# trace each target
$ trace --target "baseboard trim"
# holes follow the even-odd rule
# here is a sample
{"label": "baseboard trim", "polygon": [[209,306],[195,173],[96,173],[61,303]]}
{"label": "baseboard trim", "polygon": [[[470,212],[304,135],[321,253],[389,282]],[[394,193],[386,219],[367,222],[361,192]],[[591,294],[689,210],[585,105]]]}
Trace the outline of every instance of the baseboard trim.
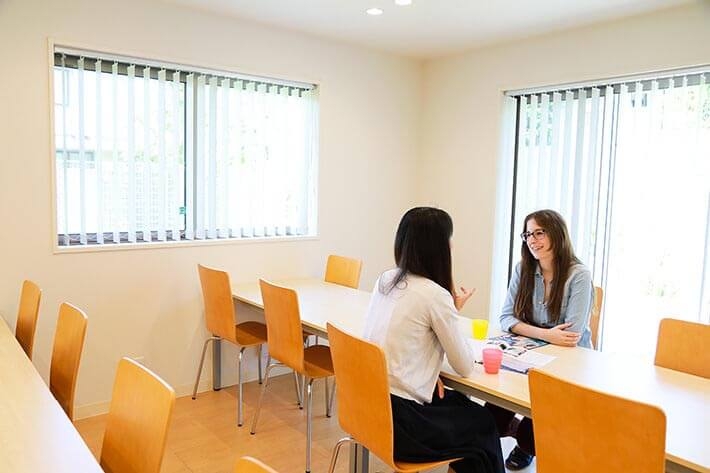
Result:
{"label": "baseboard trim", "polygon": [[[79,420],[108,413],[110,405],[110,400],[75,407],[74,420]],[[191,396],[194,388],[194,384],[175,386],[176,397],[180,397]],[[204,392],[212,390],[212,378],[208,379],[203,379],[198,386],[198,393]],[[253,372],[250,370],[246,370],[244,383],[256,381],[258,376],[255,368]],[[236,378],[232,380],[230,375],[227,380],[223,375],[223,387],[226,388],[236,385],[237,381]],[[290,372],[290,368],[283,368],[279,367],[274,369],[271,376],[276,376]]]}

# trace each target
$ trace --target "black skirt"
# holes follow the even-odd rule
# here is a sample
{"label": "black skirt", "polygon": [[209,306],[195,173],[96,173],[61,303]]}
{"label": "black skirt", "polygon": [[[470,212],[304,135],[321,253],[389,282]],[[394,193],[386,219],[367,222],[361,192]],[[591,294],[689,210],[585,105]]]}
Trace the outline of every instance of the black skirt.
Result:
{"label": "black skirt", "polygon": [[482,406],[471,401],[461,393],[447,389],[442,400],[435,392],[431,404],[423,404],[391,395],[394,429],[394,457],[396,461],[423,462],[460,458],[464,459],[450,464],[457,473],[505,473],[498,431],[492,415]]}

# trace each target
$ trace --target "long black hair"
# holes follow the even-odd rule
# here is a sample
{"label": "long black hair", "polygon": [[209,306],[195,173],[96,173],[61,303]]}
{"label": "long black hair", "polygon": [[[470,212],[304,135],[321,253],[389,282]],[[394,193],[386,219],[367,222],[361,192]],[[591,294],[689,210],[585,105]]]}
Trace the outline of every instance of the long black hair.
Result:
{"label": "long black hair", "polygon": [[395,238],[394,251],[395,262],[399,270],[396,276],[386,290],[388,292],[404,280],[407,274],[412,274],[424,277],[433,281],[453,295],[452,265],[451,258],[450,239],[453,233],[453,222],[448,213],[440,209],[429,207],[416,207],[407,211],[403,216],[399,224]]}

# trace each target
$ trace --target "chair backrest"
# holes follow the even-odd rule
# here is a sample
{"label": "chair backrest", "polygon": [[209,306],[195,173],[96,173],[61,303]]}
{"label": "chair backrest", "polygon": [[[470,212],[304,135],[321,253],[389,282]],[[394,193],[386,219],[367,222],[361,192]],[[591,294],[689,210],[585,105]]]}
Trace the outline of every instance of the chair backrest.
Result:
{"label": "chair backrest", "polygon": [[655,365],[710,379],[710,350],[706,347],[710,341],[710,325],[667,318],[660,321],[655,357]]}
{"label": "chair backrest", "polygon": [[602,308],[603,298],[603,288],[595,286],[594,289],[594,303],[591,314],[590,319],[590,324],[591,336],[592,344],[595,349],[599,349],[598,340],[600,317]]}
{"label": "chair backrest", "polygon": [[336,255],[328,255],[324,280],[328,282],[357,289],[359,285],[362,263],[360,260],[350,258]]}
{"label": "chair backrest", "polygon": [[84,344],[87,322],[87,317],[83,311],[68,303],[63,303],[60,307],[54,340],[49,379],[50,390],[70,419],[73,420],[73,409],[78,371]]}
{"label": "chair backrest", "polygon": [[235,473],[278,473],[274,469],[265,464],[259,460],[249,456],[245,456],[238,459],[235,466]]}
{"label": "chair backrest", "polygon": [[532,369],[528,374],[536,453],[536,469],[538,473],[569,473],[592,472],[617,473],[663,473],[665,469],[665,444],[666,418],[662,410],[657,407],[603,393],[574,384]]}
{"label": "chair backrest", "polygon": [[303,336],[297,295],[295,291],[291,289],[275,285],[267,281],[259,279],[264,309],[264,313],[267,329],[268,349],[271,357],[299,372],[304,373],[304,359]]}
{"label": "chair backrest", "polygon": [[17,340],[29,358],[32,359],[33,347],[41,295],[41,290],[33,281],[25,280],[22,286],[16,325],[15,336]]}
{"label": "chair backrest", "polygon": [[327,323],[328,337],[336,379],[338,395],[338,417],[341,428],[392,468],[396,470],[393,455],[393,425],[387,366],[385,354],[379,346],[348,334]]}
{"label": "chair backrest", "polygon": [[217,270],[200,265],[198,265],[198,269],[203,295],[204,307],[206,323],[208,331],[215,335],[237,344],[235,326],[236,322],[230,282],[228,273],[223,271]]}
{"label": "chair backrest", "polygon": [[100,459],[100,464],[106,473],[159,473],[164,451],[168,427],[175,400],[175,393],[172,387],[151,371],[130,358],[123,358],[119,363],[116,375]]}

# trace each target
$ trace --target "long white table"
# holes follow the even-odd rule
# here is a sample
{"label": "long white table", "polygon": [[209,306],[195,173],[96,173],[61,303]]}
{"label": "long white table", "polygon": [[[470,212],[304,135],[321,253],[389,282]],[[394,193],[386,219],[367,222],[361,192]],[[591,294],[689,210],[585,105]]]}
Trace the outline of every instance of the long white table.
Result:
{"label": "long white table", "polygon": [[[666,472],[710,472],[710,380],[655,366],[641,361],[580,348],[570,348],[548,345],[535,350],[557,357],[553,361],[543,367],[542,371],[593,389],[658,406],[665,412],[667,424],[666,445]],[[481,365],[474,366],[474,374],[466,378],[460,377],[447,365],[442,375],[446,384],[465,393],[528,416],[530,415],[530,400],[527,376],[514,372],[501,370],[497,375],[486,374]]]}
{"label": "long white table", "polygon": [[0,471],[4,473],[83,473],[102,472],[98,463],[16,340],[4,319],[0,318]]}
{"label": "long white table", "polygon": [[[710,380],[599,352],[580,348],[567,348],[548,345],[537,350],[556,356],[555,360],[545,366],[544,371],[585,386],[658,406],[665,412],[667,421],[666,456],[666,471],[671,472],[699,472],[710,473]],[[307,331],[326,337],[326,322],[330,322],[358,336],[363,333],[363,321],[370,298],[370,293],[310,279],[272,281],[297,290],[302,321]],[[463,379],[446,365],[442,374],[446,384],[465,393],[526,415],[530,415],[530,405],[527,376],[513,372],[503,371],[496,375],[485,374],[479,365],[472,376]],[[253,308],[264,309],[258,283],[233,285],[233,296],[237,306],[244,304]]]}

